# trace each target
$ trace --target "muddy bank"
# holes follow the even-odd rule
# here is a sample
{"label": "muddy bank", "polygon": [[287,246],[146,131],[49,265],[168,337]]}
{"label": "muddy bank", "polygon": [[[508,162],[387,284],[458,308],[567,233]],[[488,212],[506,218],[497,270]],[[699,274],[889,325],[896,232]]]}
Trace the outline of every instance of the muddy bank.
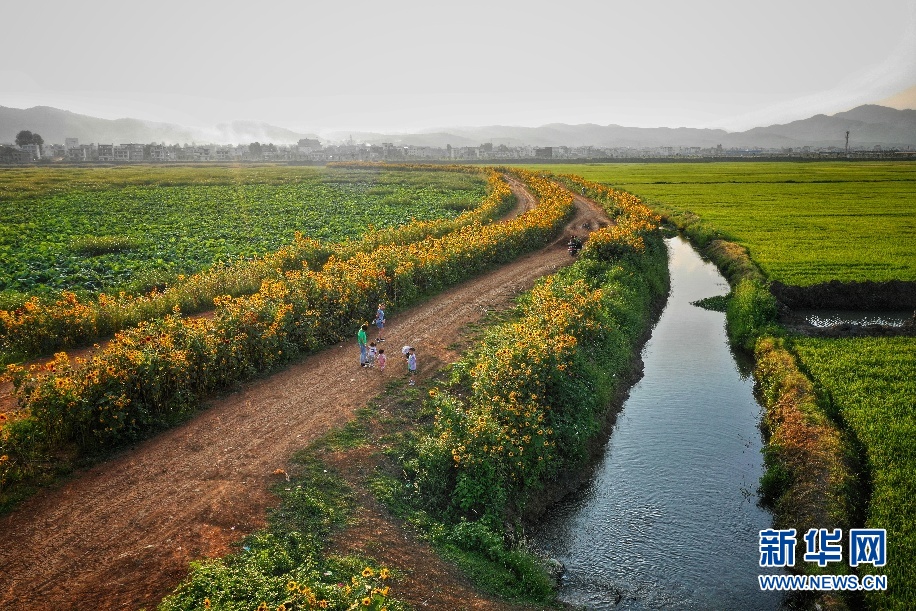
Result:
{"label": "muddy bank", "polygon": [[[779,323],[789,332],[809,337],[839,338],[844,337],[883,337],[916,336],[916,282],[895,281],[877,282],[870,281],[858,282],[848,282],[832,281],[804,287],[786,285],[774,280],[770,285],[770,291],[780,304]],[[913,310],[913,316],[901,326],[844,322],[826,326],[813,324],[800,310],[839,310],[864,312],[886,310]]]}
{"label": "muddy bank", "polygon": [[862,325],[851,323],[844,323],[827,326],[817,326],[811,323],[803,317],[790,311],[781,313],[779,321],[782,326],[791,333],[811,337],[835,338],[848,337],[916,337],[916,314],[901,326],[895,326],[875,324]]}
{"label": "muddy bank", "polygon": [[907,309],[916,309],[916,282],[898,281],[875,282],[871,281],[853,282],[833,281],[803,287],[786,285],[774,280],[770,285],[770,292],[789,309],[814,309],[819,308],[857,310]]}

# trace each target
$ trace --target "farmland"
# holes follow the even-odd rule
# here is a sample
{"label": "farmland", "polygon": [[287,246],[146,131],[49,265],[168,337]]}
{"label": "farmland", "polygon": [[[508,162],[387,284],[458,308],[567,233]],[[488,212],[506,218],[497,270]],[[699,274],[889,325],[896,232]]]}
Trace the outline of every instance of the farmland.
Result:
{"label": "farmland", "polygon": [[912,244],[916,242],[916,165],[909,163],[746,163],[622,164],[538,166],[559,173],[572,173],[637,194],[660,211],[681,215],[686,220],[698,218],[724,238],[744,246],[769,278],[790,285],[806,286],[832,280],[859,281],[916,280],[916,258]]}
{"label": "farmland", "polygon": [[[503,223],[464,225],[441,237],[431,235],[412,243],[391,243],[371,249],[357,249],[350,258],[329,258],[320,270],[296,268],[266,280],[255,294],[235,298],[221,294],[214,300],[215,312],[211,319],[186,319],[175,313],[124,330],[88,360],[71,360],[62,352],[47,366],[10,366],[7,370],[14,384],[25,419],[3,428],[2,451],[14,459],[0,465],[0,483],[28,478],[46,468],[33,449],[37,438],[42,447],[52,448],[62,443],[76,443],[85,450],[115,447],[182,419],[198,407],[200,399],[234,382],[250,378],[345,337],[380,300],[400,308],[546,242],[562,226],[573,211],[572,196],[547,180],[526,173],[524,178],[541,199],[538,207]],[[500,182],[488,197],[490,207],[509,200],[510,190]],[[33,436],[33,425],[42,432]],[[64,319],[62,332],[69,332]]]}
{"label": "farmland", "polygon": [[888,560],[886,572],[892,585],[886,596],[875,596],[874,606],[878,608],[904,608],[916,598],[916,508],[912,501],[916,493],[916,365],[916,341],[912,338],[806,339],[795,341],[795,350],[816,384],[826,392],[828,408],[836,411],[865,449],[865,458],[872,489],[865,527],[887,529]]}
{"label": "farmland", "polygon": [[485,182],[479,175],[453,172],[419,172],[272,167],[235,168],[155,167],[142,170],[131,168],[22,169],[0,172],[0,256],[4,263],[0,272],[0,300],[15,301],[17,294],[45,294],[61,290],[91,293],[144,290],[170,282],[179,274],[193,274],[214,264],[263,255],[291,242],[296,232],[325,241],[359,238],[369,227],[394,227],[416,220],[451,218],[478,204],[485,194]]}
{"label": "farmland", "polygon": [[[349,351],[332,348],[296,364],[311,349],[347,337],[383,297],[390,306],[396,324],[389,339],[393,347],[422,335],[424,366],[445,360],[457,329],[481,316],[481,306],[509,298],[507,285],[530,285],[535,278],[571,261],[562,247],[543,248],[573,214],[572,195],[547,181],[519,171],[518,176],[538,199],[537,207],[497,223],[455,225],[450,232],[430,234],[428,225],[410,240],[352,249],[348,258],[330,257],[312,269],[299,267],[276,273],[252,296],[219,299],[213,318],[167,317],[124,331],[87,360],[60,358],[42,371],[10,368],[20,382],[20,405],[29,407],[3,427],[4,485],[15,485],[19,476],[47,468],[46,456],[62,443],[70,453],[83,447],[92,452],[146,436],[147,432],[183,419],[220,385],[246,379],[263,394],[230,393],[186,425],[152,440],[140,453],[129,452],[131,465],[104,468],[113,478],[129,477],[116,485],[125,493],[97,492],[93,478],[74,478],[73,485],[86,488],[76,494],[47,494],[30,505],[40,510],[77,500],[79,507],[64,509],[72,526],[86,533],[80,540],[48,545],[46,532],[40,544],[6,544],[16,530],[27,538],[40,533],[30,525],[31,510],[22,511],[4,532],[3,550],[17,550],[19,567],[24,554],[47,563],[48,554],[82,565],[65,582],[29,583],[5,571],[0,578],[2,597],[72,601],[83,596],[100,598],[99,587],[108,588],[110,604],[149,597],[148,582],[160,589],[193,559],[225,549],[221,542],[237,540],[236,523],[246,528],[261,517],[271,501],[266,487],[271,473],[308,440],[347,420],[355,408],[383,388],[387,378],[357,366]],[[410,311],[410,304],[531,250],[540,251],[437,301]],[[480,207],[512,200],[508,186],[500,177]],[[125,544],[139,549],[149,562],[123,562]],[[260,375],[293,362],[292,371],[278,374],[288,382]],[[92,567],[81,561],[83,543],[94,547]],[[132,491],[141,491],[151,511],[138,510]],[[172,542],[175,555],[145,541]],[[141,413],[151,404],[156,406],[152,421]],[[192,449],[170,435],[194,440]],[[89,424],[83,417],[91,412],[100,418]],[[117,537],[89,534],[100,528]],[[225,477],[239,480],[235,485],[222,486]],[[132,526],[111,523],[130,518]],[[233,466],[225,463],[230,446]]]}
{"label": "farmland", "polygon": [[[503,541],[502,517],[524,505],[524,497],[559,469],[582,463],[587,438],[595,435],[611,397],[631,365],[632,347],[649,322],[652,303],[666,293],[666,254],[656,230],[658,218],[626,198],[617,199],[604,193],[600,201],[617,216],[618,224],[594,232],[578,262],[537,284],[520,302],[519,318],[490,329],[481,345],[456,366],[457,378],[448,390],[429,389],[430,403],[407,399],[412,387],[384,419],[398,418],[398,426],[370,425],[366,413],[322,453],[322,460],[343,465],[355,488],[367,488],[366,474],[373,474],[368,484],[396,515],[409,514],[409,520],[484,587],[512,600],[540,603],[551,601],[552,588],[535,559]],[[261,587],[263,597],[275,606],[282,600],[275,594],[287,580],[282,562],[276,569],[259,554],[247,553],[195,568],[190,577],[164,605],[164,609],[194,609],[205,594],[230,609],[233,598],[252,600],[251,589],[273,580],[273,590]],[[391,479],[368,467],[352,468],[352,456],[342,460],[342,453],[366,456],[366,441],[378,449],[391,443],[398,438],[396,454],[416,457],[394,470],[408,475],[409,482]],[[436,412],[435,425],[427,430],[420,412]],[[285,558],[288,552],[275,545],[269,557]],[[458,396],[467,389],[472,395],[467,404]],[[395,546],[408,545],[406,536],[400,535]],[[376,432],[368,435],[363,426],[380,426]],[[253,538],[250,547],[262,547],[264,540]],[[437,608],[458,608],[457,604],[438,604]],[[358,526],[351,531],[379,530]],[[381,553],[393,551],[379,545]]]}
{"label": "farmland", "polygon": [[[186,440],[195,455],[188,469],[168,477],[185,488],[204,487],[224,458],[248,473],[234,490],[246,497],[284,457],[327,425],[309,420],[318,412],[344,419],[358,385],[380,391],[382,380],[366,370],[337,376],[352,364],[327,350],[322,359],[334,360],[332,375],[295,366],[304,355],[347,337],[380,299],[390,303],[397,318],[409,305],[546,243],[571,216],[572,195],[534,173],[516,174],[541,201],[537,208],[501,223],[415,222],[392,232],[365,232],[369,225],[403,225],[398,216],[411,205],[431,203],[406,219],[456,218],[461,211],[510,201],[509,189],[500,173],[465,173],[386,169],[297,169],[277,168],[165,169],[156,177],[126,167],[101,180],[81,168],[57,183],[46,173],[23,182],[20,190],[10,173],[3,202],[64,201],[73,193],[115,204],[152,200],[151,193],[180,193],[189,220],[195,207],[221,202],[209,215],[245,213],[234,220],[257,235],[262,200],[280,225],[299,213],[312,193],[323,211],[336,207],[347,212],[320,222],[340,232],[323,236],[322,255],[307,265],[264,265],[269,273],[239,297],[218,297],[212,319],[173,315],[144,317],[87,360],[57,357],[42,370],[12,366],[8,371],[23,411],[6,424],[0,444],[0,488],[43,473],[49,455],[62,451],[88,455],[134,443],[195,413],[203,400],[245,381],[260,389],[257,394],[226,398],[235,407],[238,426],[220,422],[228,414],[220,408]],[[625,211],[637,200],[617,191],[607,211],[616,223],[594,233],[578,264],[541,285],[522,301],[524,317],[493,333],[459,365],[455,388],[431,392],[435,434],[421,443],[406,473],[424,497],[416,501],[460,522],[455,531],[487,542],[503,538],[464,523],[482,514],[493,525],[522,510],[521,500],[556,473],[557,465],[581,455],[579,432],[597,427],[585,418],[599,413],[607,394],[579,374],[609,383],[609,367],[622,371],[658,286],[644,287],[645,275],[660,279],[663,257],[650,226]],[[659,189],[652,198],[660,208],[674,209],[666,194],[707,203],[689,209],[713,233],[746,243],[756,263],[764,245],[776,253],[764,270],[772,278],[784,258],[798,257],[799,270],[807,248],[789,234],[812,231],[781,197],[771,194],[770,209],[762,203],[770,185],[781,195],[802,184],[822,198],[827,187],[840,198],[840,182],[865,191],[865,167],[885,195],[875,215],[862,203],[862,213],[873,221],[890,214],[902,228],[912,216],[912,206],[893,189],[913,189],[913,177],[893,166],[878,177],[878,166],[852,166],[848,176],[828,164],[786,167],[726,164],[719,166],[659,166],[653,181],[642,166],[577,167],[573,171],[639,193],[639,185]],[[868,525],[888,528],[901,567],[890,576],[903,592],[912,592],[911,520],[898,504],[913,487],[911,465],[902,458],[913,446],[906,402],[913,394],[914,340],[902,339],[889,343],[798,340],[794,350],[824,396],[824,410],[840,415],[868,459],[875,489]],[[148,238],[97,225],[89,240],[78,231],[67,234],[66,248],[86,259],[139,252]],[[292,240],[306,250],[313,247],[290,236],[255,251],[228,226],[225,240],[240,249],[208,261],[261,256],[273,262]],[[818,241],[835,263],[796,281],[801,284],[836,278],[844,258],[862,255],[854,241]],[[157,455],[142,486],[133,478],[128,485],[167,499],[159,461],[188,459],[182,441]],[[891,253],[887,278],[907,278],[906,231],[877,235]],[[292,364],[297,370],[286,378],[307,389],[291,399],[276,399],[280,386],[260,376]],[[283,596],[290,583],[304,584],[307,576],[276,577],[262,600]],[[567,181],[574,191],[603,202],[611,196],[590,183]],[[411,325],[447,344],[440,317]],[[849,279],[873,279],[874,267],[852,266]],[[192,514],[182,508],[185,518],[169,528],[194,529]],[[199,606],[205,593],[194,585],[187,609]],[[450,320],[474,291],[445,307]],[[214,490],[211,502],[229,511],[231,503]],[[567,402],[575,408],[569,421],[556,421]],[[595,174],[621,171],[629,183]],[[436,344],[438,364],[454,357]],[[502,288],[518,281],[515,273],[498,281]],[[392,346],[416,337],[391,335]],[[159,529],[158,540],[172,540],[172,531]],[[824,235],[840,232],[839,225],[826,225]],[[196,235],[208,238],[215,229],[202,227]],[[655,261],[645,270],[644,249]],[[138,282],[142,269],[120,286]],[[581,408],[585,398],[596,401],[587,411]],[[562,248],[550,255],[568,261]],[[274,228],[264,220],[265,240]],[[111,545],[107,559],[121,558]],[[877,399],[862,408],[865,394]],[[831,223],[843,217],[832,208]],[[404,335],[418,330],[394,327]],[[895,599],[880,597],[874,607]],[[884,372],[876,382],[868,372]],[[46,284],[33,291],[57,290]],[[405,483],[397,482],[398,501]]]}

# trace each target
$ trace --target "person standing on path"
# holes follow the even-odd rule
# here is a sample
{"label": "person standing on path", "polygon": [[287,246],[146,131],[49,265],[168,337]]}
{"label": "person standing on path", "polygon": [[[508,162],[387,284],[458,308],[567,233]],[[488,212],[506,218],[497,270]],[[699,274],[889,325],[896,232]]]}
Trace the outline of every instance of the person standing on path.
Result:
{"label": "person standing on path", "polygon": [[367,365],[370,367],[374,367],[378,353],[378,350],[376,346],[376,342],[369,342],[368,351]]}
{"label": "person standing on path", "polygon": [[368,329],[368,324],[364,323],[357,332],[357,341],[360,351],[360,367],[367,367],[367,336],[366,332]]}
{"label": "person standing on path", "polygon": [[379,303],[375,320],[373,321],[377,328],[378,332],[376,342],[379,343],[384,341],[384,338],[382,336],[384,330],[384,326],[386,321],[385,316],[385,310],[384,312],[385,304],[383,303]]}
{"label": "person standing on path", "polygon": [[411,386],[415,385],[414,377],[416,373],[417,365],[417,361],[414,347],[411,347],[408,352],[407,357],[407,365],[409,377],[409,385]]}

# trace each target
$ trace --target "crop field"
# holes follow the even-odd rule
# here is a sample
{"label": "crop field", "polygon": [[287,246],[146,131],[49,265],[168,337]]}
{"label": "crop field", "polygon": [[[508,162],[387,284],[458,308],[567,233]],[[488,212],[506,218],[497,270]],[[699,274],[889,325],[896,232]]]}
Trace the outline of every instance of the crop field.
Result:
{"label": "crop field", "polygon": [[370,227],[394,227],[418,220],[456,217],[461,211],[477,206],[486,193],[486,181],[479,175],[451,172],[295,168],[271,167],[71,168],[35,168],[3,170],[0,179],[0,297],[66,290],[88,293],[144,290],[165,283],[180,274],[192,274],[213,264],[262,255],[292,241],[297,231],[310,238],[332,241],[359,237]]}
{"label": "crop field", "polygon": [[886,570],[890,585],[886,596],[891,600],[874,600],[877,608],[906,608],[916,597],[916,508],[912,500],[916,495],[916,338],[850,338],[846,339],[797,339],[794,348],[816,384],[828,393],[832,404],[864,447],[872,489],[871,501],[868,508],[867,527],[887,529],[888,560]]}
{"label": "crop field", "polygon": [[738,163],[599,164],[536,166],[557,173],[571,173],[634,193],[660,210],[698,216],[725,238],[745,246],[770,279],[801,287],[829,281],[897,280],[916,281],[916,258],[913,246],[916,241],[916,164],[905,162],[857,163],[800,163],[742,162]]}
{"label": "crop field", "polygon": [[[175,416],[196,408],[201,398],[233,381],[277,367],[297,355],[340,340],[381,300],[395,307],[404,306],[545,243],[572,214],[572,196],[548,181],[516,172],[540,198],[540,206],[503,223],[465,225],[441,237],[428,236],[414,243],[391,243],[341,259],[332,257],[320,270],[295,269],[264,281],[257,293],[241,297],[217,296],[213,318],[194,319],[171,315],[125,329],[89,359],[71,361],[65,353],[56,354],[53,364],[23,366],[11,365],[6,369],[15,386],[23,423],[39,422],[51,443],[65,439],[88,446],[112,447],[175,420]],[[24,452],[15,467],[15,478],[41,466],[29,463]],[[0,439],[5,457],[14,456],[18,440],[6,436]],[[16,460],[0,464],[0,491]],[[502,201],[510,194],[507,184],[488,197]],[[63,318],[60,332],[69,333],[73,321]],[[77,405],[87,406],[86,410],[73,409]]]}

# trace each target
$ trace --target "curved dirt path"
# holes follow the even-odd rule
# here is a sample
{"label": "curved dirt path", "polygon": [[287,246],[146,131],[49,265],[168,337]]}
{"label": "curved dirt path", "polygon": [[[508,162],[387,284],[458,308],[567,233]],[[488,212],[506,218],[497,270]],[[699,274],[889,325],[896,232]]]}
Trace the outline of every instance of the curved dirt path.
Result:
{"label": "curved dirt path", "polygon": [[[549,246],[448,291],[420,305],[392,315],[383,346],[392,354],[387,372],[360,369],[355,341],[328,348],[267,378],[247,383],[242,389],[210,401],[207,409],[191,420],[82,473],[55,489],[43,491],[0,520],[0,609],[151,609],[186,576],[189,561],[224,555],[233,541],[264,525],[265,512],[276,502],[267,489],[277,478],[273,471],[286,466],[288,456],[334,428],[344,424],[391,380],[404,374],[399,349],[404,343],[417,347],[420,378],[458,357],[449,348],[464,326],[480,319],[484,312],[509,305],[513,297],[533,284],[536,279],[572,262],[564,246],[570,232],[580,235],[609,222],[603,212],[586,199],[576,195],[577,214],[562,237]],[[515,183],[514,187],[524,207],[535,200]]]}

